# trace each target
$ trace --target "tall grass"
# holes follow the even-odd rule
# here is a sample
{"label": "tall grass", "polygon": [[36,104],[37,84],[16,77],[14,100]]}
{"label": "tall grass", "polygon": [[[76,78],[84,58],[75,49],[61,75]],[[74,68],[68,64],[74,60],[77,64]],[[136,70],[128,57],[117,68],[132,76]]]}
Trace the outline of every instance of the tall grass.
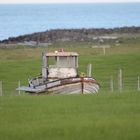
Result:
{"label": "tall grass", "polygon": [[18,97],[12,96],[4,97],[0,97],[0,139],[3,140],[37,140],[41,140],[45,139],[54,140],[58,139],[62,140],[68,139],[66,140],[77,139],[83,140],[87,139],[90,140],[94,139],[101,140],[99,139],[110,140],[116,140],[120,139],[125,140],[139,140],[140,136],[140,123],[139,119],[140,113],[140,101],[139,103],[140,94],[135,92],[136,93],[114,94],[109,94],[87,95],[83,95],[51,96],[22,96]]}

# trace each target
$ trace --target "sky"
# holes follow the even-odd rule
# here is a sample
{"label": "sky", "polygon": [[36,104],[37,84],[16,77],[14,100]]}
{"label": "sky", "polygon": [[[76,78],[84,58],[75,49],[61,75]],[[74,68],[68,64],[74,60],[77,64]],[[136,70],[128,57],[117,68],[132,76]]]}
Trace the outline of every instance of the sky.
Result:
{"label": "sky", "polygon": [[17,3],[97,3],[104,2],[102,3],[109,2],[140,2],[140,0],[0,0],[0,3],[4,4],[5,2],[5,4],[12,3],[10,4],[14,3],[12,4]]}

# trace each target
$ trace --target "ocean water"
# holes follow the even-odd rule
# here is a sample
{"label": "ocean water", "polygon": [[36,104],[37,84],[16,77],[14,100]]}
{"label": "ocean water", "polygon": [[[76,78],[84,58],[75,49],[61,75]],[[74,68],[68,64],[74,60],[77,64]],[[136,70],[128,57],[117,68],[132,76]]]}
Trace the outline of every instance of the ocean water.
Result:
{"label": "ocean water", "polygon": [[132,26],[140,26],[140,3],[120,3],[116,4],[116,3],[99,4],[95,3],[97,4],[24,4],[0,5],[0,40],[6,39],[10,37],[13,37],[26,34],[54,29],[75,28],[111,28],[115,27]]}

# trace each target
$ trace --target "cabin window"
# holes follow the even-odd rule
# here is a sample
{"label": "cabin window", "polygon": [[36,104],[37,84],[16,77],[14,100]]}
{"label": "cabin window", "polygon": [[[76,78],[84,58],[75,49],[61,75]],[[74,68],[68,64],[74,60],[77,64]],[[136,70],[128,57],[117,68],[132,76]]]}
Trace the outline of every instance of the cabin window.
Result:
{"label": "cabin window", "polygon": [[57,59],[57,57],[49,57],[48,59],[49,63],[49,67],[56,67],[57,63],[56,65]]}
{"label": "cabin window", "polygon": [[57,57],[57,66],[60,67],[68,67],[67,57],[61,56],[62,57]]}
{"label": "cabin window", "polygon": [[75,67],[75,57],[73,56],[68,58],[70,59],[67,61],[69,61],[69,65],[72,67]]}
{"label": "cabin window", "polygon": [[62,56],[58,57],[59,56],[55,57],[49,57],[48,59],[49,63],[49,67],[67,67],[76,68],[77,66],[77,57],[75,56]]}

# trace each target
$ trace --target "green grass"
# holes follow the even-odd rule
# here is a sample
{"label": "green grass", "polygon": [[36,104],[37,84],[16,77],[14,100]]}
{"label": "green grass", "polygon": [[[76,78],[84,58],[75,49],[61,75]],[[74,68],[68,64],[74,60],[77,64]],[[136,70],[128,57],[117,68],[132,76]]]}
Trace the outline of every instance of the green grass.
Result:
{"label": "green grass", "polygon": [[[129,36],[124,39],[122,35],[122,44],[119,46],[112,46],[108,49],[106,49],[106,55],[103,55],[103,49],[94,49],[90,46],[95,45],[91,43],[56,43],[47,48],[38,48],[16,47],[9,49],[0,49],[0,79],[3,83],[3,95],[0,99],[0,140],[41,140],[45,139],[52,140],[70,140],[74,139],[87,140],[119,140],[140,140],[140,92],[136,91],[136,86],[137,76],[140,75],[140,45],[139,47],[140,41],[139,36],[131,40]],[[28,85],[28,78],[38,75],[41,71],[42,60],[41,59],[41,52],[47,52],[56,50],[64,46],[66,51],[75,51],[80,54],[79,61],[79,72],[86,72],[86,67],[88,63],[92,63],[93,67],[93,76],[98,80],[101,85],[101,88],[99,94],[93,95],[73,95],[41,96],[27,96],[23,92],[21,96],[14,96],[19,94],[15,90],[18,84],[18,80],[21,80],[21,85]],[[123,92],[118,95],[117,84],[117,75],[119,66],[123,71]],[[113,75],[115,92],[111,93],[109,90],[109,77]]]}
{"label": "green grass", "polygon": [[42,139],[54,140],[58,139],[63,140],[68,139],[66,140],[77,139],[84,140],[86,139],[91,140],[95,139],[98,140],[102,139],[107,140],[139,140],[140,136],[140,123],[139,119],[140,115],[140,101],[139,103],[140,94],[135,92],[135,93],[113,94],[104,94],[104,93],[96,95],[83,95],[51,96],[24,96],[18,97],[12,96],[4,97],[0,97],[0,139],[3,140],[33,140],[44,140]]}

